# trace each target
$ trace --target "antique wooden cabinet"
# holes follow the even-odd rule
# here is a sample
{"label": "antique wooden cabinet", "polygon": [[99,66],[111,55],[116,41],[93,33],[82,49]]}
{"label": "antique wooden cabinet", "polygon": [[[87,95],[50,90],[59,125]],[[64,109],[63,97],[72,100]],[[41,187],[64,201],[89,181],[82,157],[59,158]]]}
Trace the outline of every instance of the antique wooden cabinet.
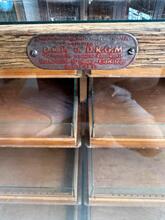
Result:
{"label": "antique wooden cabinet", "polygon": [[49,220],[55,219],[62,220],[130,220],[134,219],[157,220],[165,220],[165,151],[164,105],[165,101],[165,0],[10,0],[0,0],[0,215],[2,219],[7,220],[15,219],[30,220],[44,219]]}

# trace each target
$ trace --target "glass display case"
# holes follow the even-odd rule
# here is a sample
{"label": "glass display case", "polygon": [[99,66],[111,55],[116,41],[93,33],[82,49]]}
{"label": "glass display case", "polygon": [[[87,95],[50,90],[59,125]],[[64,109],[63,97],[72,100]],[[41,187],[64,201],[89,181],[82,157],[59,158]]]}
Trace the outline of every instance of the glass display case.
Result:
{"label": "glass display case", "polygon": [[87,220],[95,220],[110,219],[115,220],[132,219],[165,220],[164,152],[165,140],[164,118],[165,64],[165,0],[11,0],[0,0],[0,149],[0,215],[4,219],[19,219],[26,220],[30,219]]}

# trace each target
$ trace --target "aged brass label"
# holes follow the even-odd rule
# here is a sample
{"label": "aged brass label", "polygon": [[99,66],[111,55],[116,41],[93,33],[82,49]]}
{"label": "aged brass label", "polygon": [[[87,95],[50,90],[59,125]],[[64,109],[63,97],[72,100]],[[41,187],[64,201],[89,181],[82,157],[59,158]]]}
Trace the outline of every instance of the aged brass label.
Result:
{"label": "aged brass label", "polygon": [[60,34],[40,35],[32,38],[28,45],[27,49],[27,53],[29,58],[33,64],[39,68],[53,70],[88,70],[92,69],[99,70],[103,70],[118,69],[125,68],[133,62],[138,51],[137,41],[131,34],[123,33],[114,33],[110,34]]}

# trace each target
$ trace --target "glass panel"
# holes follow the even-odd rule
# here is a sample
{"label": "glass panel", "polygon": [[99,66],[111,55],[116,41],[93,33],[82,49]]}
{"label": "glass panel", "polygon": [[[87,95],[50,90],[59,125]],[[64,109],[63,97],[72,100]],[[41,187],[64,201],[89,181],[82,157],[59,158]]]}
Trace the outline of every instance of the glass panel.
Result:
{"label": "glass panel", "polygon": [[109,21],[114,20],[141,20],[164,19],[164,12],[165,4],[164,0],[143,0],[139,2],[139,0],[81,0],[83,1],[77,0],[28,0],[0,0],[0,22],[11,22],[28,21],[32,22],[35,21],[39,22],[46,21],[58,22],[65,21],[75,22],[79,20],[83,21],[84,20],[104,21],[107,20]]}
{"label": "glass panel", "polygon": [[90,220],[110,220],[108,219],[115,220],[133,220],[131,219],[137,220],[141,219],[150,220],[163,220],[165,217],[165,207],[143,207],[136,207],[132,208],[128,207],[91,207],[91,216]]}
{"label": "glass panel", "polygon": [[17,195],[22,196],[26,199],[26,196],[47,196],[47,197],[51,196],[59,198],[64,196],[64,200],[63,202],[76,200],[75,193],[77,191],[76,187],[77,178],[79,177],[76,176],[78,167],[77,158],[77,154],[74,150],[64,149],[28,149],[0,148],[0,196],[5,196],[15,195],[17,200]]}
{"label": "glass panel", "polygon": [[41,19],[42,20],[47,21],[45,20],[54,21],[61,21],[61,20],[65,21],[69,20],[70,21],[74,21],[79,20],[80,10],[80,2],[76,0],[71,1],[67,0],[60,1],[60,0],[55,1],[49,0],[39,0],[39,7]]}
{"label": "glass panel", "polygon": [[56,205],[58,206],[52,205],[34,205],[14,204],[1,204],[0,206],[0,210],[1,218],[4,220],[13,220],[11,219],[18,220],[43,220],[78,220],[76,212],[77,208],[78,207],[70,206],[62,206]]}
{"label": "glass panel", "polygon": [[128,199],[134,198],[140,198],[144,199],[148,197],[151,202],[153,198],[157,198],[163,199],[165,195],[165,150],[153,149],[138,149],[120,148],[118,149],[94,149],[90,151],[89,158],[89,173],[90,177],[89,184],[90,186],[89,191],[90,197],[99,201],[104,202],[104,201],[108,202],[111,198],[116,197],[121,199],[125,197]]}
{"label": "glass panel", "polygon": [[152,138],[165,139],[165,114],[164,116],[165,108],[164,104],[165,102],[165,78],[121,78],[105,79],[101,78],[99,79],[94,79],[93,90],[93,133],[93,137],[113,138],[115,144],[115,138]]}
{"label": "glass panel", "polygon": [[73,129],[73,122],[74,94],[74,84],[74,80],[64,79],[13,79],[9,80],[7,79],[0,79],[0,102],[1,106],[0,111],[0,138],[22,137],[25,138],[33,137],[42,138],[69,137],[73,137],[72,131]]}
{"label": "glass panel", "polygon": [[128,1],[123,0],[117,1],[108,1],[92,0],[94,1],[89,1],[88,11],[89,17],[89,19],[94,20],[107,20],[124,19],[122,20],[127,19],[127,7]]}

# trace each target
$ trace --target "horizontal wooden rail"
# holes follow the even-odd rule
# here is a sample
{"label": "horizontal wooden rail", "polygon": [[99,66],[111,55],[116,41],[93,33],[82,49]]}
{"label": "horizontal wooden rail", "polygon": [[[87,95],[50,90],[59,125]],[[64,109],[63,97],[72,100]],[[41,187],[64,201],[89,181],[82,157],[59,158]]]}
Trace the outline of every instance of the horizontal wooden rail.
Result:
{"label": "horizontal wooden rail", "polygon": [[[143,75],[140,68],[144,68],[144,75],[156,75],[161,76],[165,75],[165,22],[120,22],[118,23],[92,23],[58,24],[35,24],[3,25],[0,26],[0,51],[1,49],[0,58],[0,77],[11,76],[15,74],[19,76],[23,74],[28,75],[32,75],[49,77],[53,75],[63,75],[72,76],[78,73],[75,71],[65,71],[57,73],[57,71],[51,71],[43,70],[39,69],[32,64],[29,60],[26,53],[26,48],[29,41],[32,37],[39,34],[66,33],[115,33],[113,32],[122,33],[131,33],[137,38],[139,47],[139,51],[135,62],[126,69],[115,71],[114,71],[112,75],[119,74],[119,71],[122,73],[130,76],[132,72],[134,76],[133,70],[135,70],[137,74]],[[93,72],[93,74],[98,74],[98,72]],[[103,71],[99,73],[103,74]]]}
{"label": "horizontal wooden rail", "polygon": [[97,148],[123,148],[123,147],[135,149],[140,148],[138,149],[149,148],[165,148],[165,137],[164,139],[162,138],[125,138],[103,138],[91,137],[90,142],[90,147]]}

